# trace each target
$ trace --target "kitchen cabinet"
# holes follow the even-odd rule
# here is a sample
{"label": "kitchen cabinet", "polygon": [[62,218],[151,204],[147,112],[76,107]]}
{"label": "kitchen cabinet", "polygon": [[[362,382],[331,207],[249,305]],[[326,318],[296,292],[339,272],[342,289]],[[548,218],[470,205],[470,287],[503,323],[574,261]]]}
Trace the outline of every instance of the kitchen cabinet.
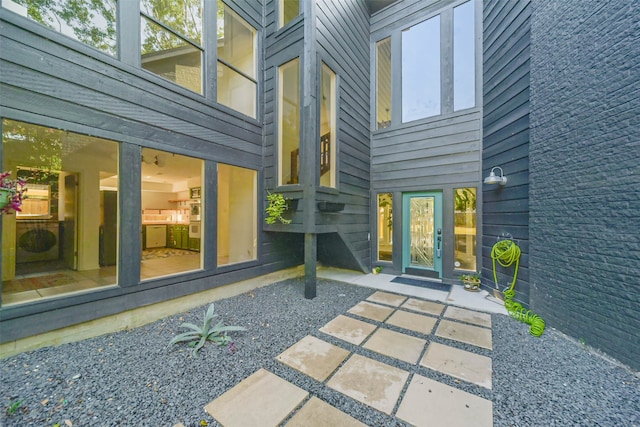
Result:
{"label": "kitchen cabinet", "polygon": [[189,241],[189,250],[200,252],[200,239],[198,238],[191,238],[190,236]]}
{"label": "kitchen cabinet", "polygon": [[169,247],[183,249],[189,249],[189,245],[188,226],[186,225],[168,225],[167,246]]}

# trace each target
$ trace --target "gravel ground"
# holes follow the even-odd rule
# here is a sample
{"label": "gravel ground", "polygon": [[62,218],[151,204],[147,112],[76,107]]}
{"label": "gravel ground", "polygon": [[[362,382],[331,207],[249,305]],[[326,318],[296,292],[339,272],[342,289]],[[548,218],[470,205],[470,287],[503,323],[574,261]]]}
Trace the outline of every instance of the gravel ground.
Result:
{"label": "gravel ground", "polygon": [[[137,329],[106,335],[83,341],[25,353],[0,361],[1,382],[0,401],[3,408],[0,424],[4,426],[123,426],[171,426],[180,421],[188,427],[201,425],[201,419],[212,425],[218,425],[203,409],[205,405],[260,368],[264,368],[310,392],[370,426],[403,426],[403,422],[357,402],[276,361],[275,357],[309,333],[349,350],[468,391],[492,400],[494,405],[494,426],[640,426],[640,376],[606,360],[554,330],[547,330],[541,338],[530,337],[527,327],[505,316],[493,315],[493,351],[445,341],[449,345],[493,357],[493,391],[465,383],[430,370],[385,357],[320,333],[317,329],[374,292],[370,289],[328,281],[318,281],[318,297],[310,301],[303,298],[303,283],[300,279],[284,281],[231,298],[215,302],[216,312],[227,324],[245,326],[248,331],[232,333],[235,349],[207,344],[196,359],[190,356],[190,349],[179,345],[168,349],[167,344],[180,330],[179,325],[184,321],[200,324],[206,306],[164,319]],[[7,414],[7,407],[21,398],[23,402],[13,414]],[[430,340],[445,343],[442,339],[430,335]]]}

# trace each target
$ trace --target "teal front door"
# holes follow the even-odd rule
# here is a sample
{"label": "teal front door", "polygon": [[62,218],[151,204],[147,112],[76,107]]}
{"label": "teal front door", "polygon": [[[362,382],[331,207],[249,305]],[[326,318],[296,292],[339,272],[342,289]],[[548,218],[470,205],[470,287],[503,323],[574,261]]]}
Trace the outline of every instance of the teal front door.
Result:
{"label": "teal front door", "polygon": [[403,193],[403,249],[402,253],[403,263],[403,273],[413,274],[441,278],[442,274],[443,233],[442,228],[442,192],[425,192],[421,193]]}

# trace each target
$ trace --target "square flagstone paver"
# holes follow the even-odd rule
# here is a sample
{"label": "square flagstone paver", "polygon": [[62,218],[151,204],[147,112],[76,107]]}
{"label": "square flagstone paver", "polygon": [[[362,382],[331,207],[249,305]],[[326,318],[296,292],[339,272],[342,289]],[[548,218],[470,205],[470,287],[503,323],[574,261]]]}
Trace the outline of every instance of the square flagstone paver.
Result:
{"label": "square flagstone paver", "polygon": [[241,426],[277,426],[308,396],[308,392],[288,382],[264,369],[260,369],[220,396],[205,406],[205,410],[221,424],[228,427]]}
{"label": "square flagstone paver", "polygon": [[381,354],[391,357],[413,364],[417,362],[426,344],[426,340],[414,337],[384,328],[380,328],[373,334],[363,347]]}
{"label": "square flagstone paver", "polygon": [[492,350],[492,339],[491,330],[481,327],[461,323],[443,319],[440,323],[436,331],[436,336],[450,339]]}
{"label": "square flagstone paver", "polygon": [[437,319],[433,317],[409,312],[401,310],[397,310],[387,319],[385,323],[409,330],[427,335],[431,333],[436,323]]}
{"label": "square flagstone paver", "polygon": [[354,418],[314,396],[296,413],[286,425],[288,427],[332,427],[336,426],[345,427],[365,427],[367,426]]}
{"label": "square flagstone paver", "polygon": [[349,313],[359,315],[359,316],[378,321],[384,321],[394,310],[393,308],[387,307],[377,304],[370,303],[366,301],[362,301],[355,306],[348,310]]}
{"label": "square flagstone paver", "polygon": [[362,356],[353,354],[328,382],[328,386],[356,400],[387,414],[391,413],[409,376],[408,372]]}
{"label": "square flagstone paver", "polygon": [[421,365],[449,375],[478,385],[490,389],[492,388],[492,362],[491,358],[437,343],[431,342],[420,364]]}
{"label": "square flagstone paver", "polygon": [[359,345],[376,329],[375,325],[345,316],[339,315],[324,326],[319,329],[320,331],[353,344]]}
{"label": "square flagstone paver", "polygon": [[471,426],[483,427],[488,426],[493,426],[492,402],[485,399],[416,374],[413,377],[396,414],[397,417],[417,427],[430,426],[464,427]]}
{"label": "square flagstone paver", "polygon": [[401,307],[411,310],[434,315],[439,316],[444,308],[446,306],[439,303],[428,301],[421,300],[413,298],[409,298]]}
{"label": "square flagstone paver", "polygon": [[369,301],[384,304],[391,306],[397,307],[401,305],[407,298],[406,296],[396,295],[398,294],[393,294],[385,292],[378,291],[373,294],[366,299]]}
{"label": "square flagstone paver", "polygon": [[491,328],[491,317],[489,314],[461,308],[450,306],[448,306],[444,314],[444,318],[449,318],[465,322],[474,324],[479,326],[483,326]]}
{"label": "square flagstone paver", "polygon": [[312,336],[306,336],[297,343],[277,356],[277,360],[319,381],[323,382],[344,360],[349,355],[349,351],[336,346],[319,339]]}

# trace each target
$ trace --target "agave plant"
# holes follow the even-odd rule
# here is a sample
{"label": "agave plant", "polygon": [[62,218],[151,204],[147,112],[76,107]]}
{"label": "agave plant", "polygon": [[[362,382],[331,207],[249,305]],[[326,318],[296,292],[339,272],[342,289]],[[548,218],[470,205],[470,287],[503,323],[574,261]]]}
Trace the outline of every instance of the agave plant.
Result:
{"label": "agave plant", "polygon": [[192,355],[196,358],[199,351],[207,341],[211,341],[219,345],[226,345],[230,343],[231,339],[227,333],[231,331],[243,331],[247,329],[239,326],[225,326],[222,321],[218,322],[215,326],[211,326],[213,318],[218,316],[214,314],[214,304],[211,304],[205,314],[204,321],[202,327],[186,322],[181,324],[180,327],[189,329],[189,331],[180,334],[173,338],[169,344],[170,347],[180,342],[188,342],[188,346],[193,347]]}

